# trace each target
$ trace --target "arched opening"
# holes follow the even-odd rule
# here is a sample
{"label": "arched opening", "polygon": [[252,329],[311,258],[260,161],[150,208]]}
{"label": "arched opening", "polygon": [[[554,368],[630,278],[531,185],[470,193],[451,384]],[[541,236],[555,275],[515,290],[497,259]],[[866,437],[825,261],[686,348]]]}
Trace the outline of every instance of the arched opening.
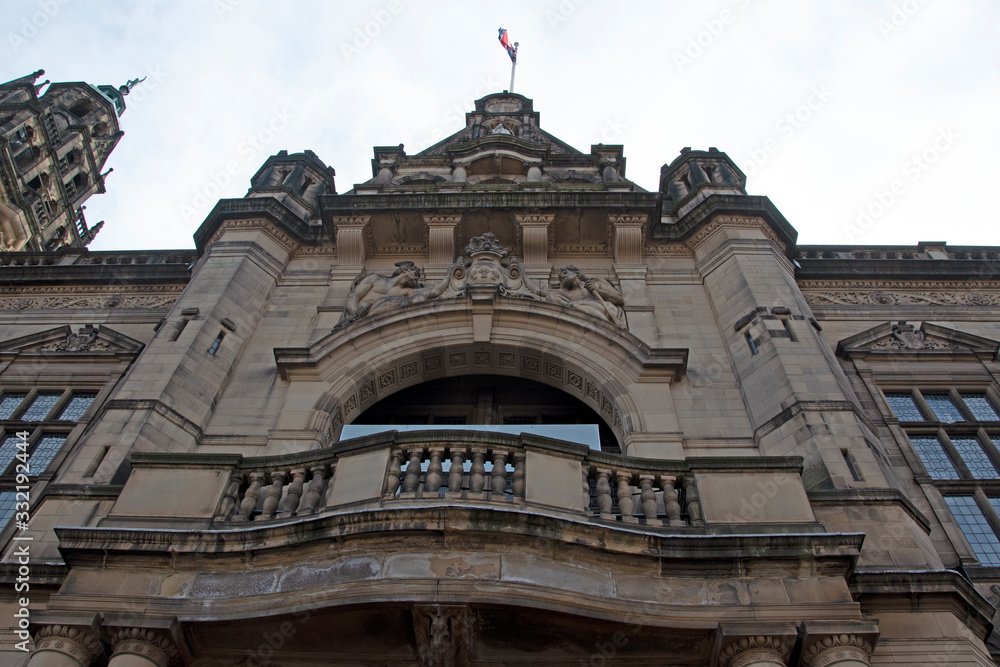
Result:
{"label": "arched opening", "polygon": [[80,119],[84,118],[93,108],[93,104],[88,98],[79,98],[69,109],[70,113]]}
{"label": "arched opening", "polygon": [[523,378],[497,375],[464,375],[437,379],[409,387],[390,395],[367,408],[352,424],[425,425],[432,429],[434,425],[543,425],[596,424],[599,430],[601,451],[620,452],[620,446],[612,430],[597,412],[575,397],[549,385]]}

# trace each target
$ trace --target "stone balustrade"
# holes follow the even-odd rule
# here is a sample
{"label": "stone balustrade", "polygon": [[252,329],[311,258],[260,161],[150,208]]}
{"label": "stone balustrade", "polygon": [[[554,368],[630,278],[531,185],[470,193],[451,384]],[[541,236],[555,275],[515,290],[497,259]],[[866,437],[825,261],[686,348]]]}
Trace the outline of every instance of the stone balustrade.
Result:
{"label": "stone balustrade", "polygon": [[427,445],[420,443],[393,450],[382,496],[386,500],[416,498],[470,499],[497,502],[520,502],[524,500],[525,482],[525,448],[503,444],[494,445],[460,442]]}
{"label": "stone balustrade", "polygon": [[700,526],[705,524],[694,475],[677,470],[660,470],[650,466],[635,465],[635,460],[614,462],[605,454],[598,460],[585,459],[582,466],[582,485],[584,510],[604,520],[637,523],[660,527]]}
{"label": "stone balustrade", "polygon": [[[404,504],[414,505],[485,504],[583,518],[600,523],[632,524],[656,530],[695,529],[716,524],[809,524],[815,522],[800,477],[801,459],[752,457],[740,460],[703,458],[674,461],[630,457],[592,450],[585,446],[526,433],[518,435],[472,430],[389,431],[343,441],[328,448],[278,456],[244,457],[240,455],[137,453],[132,458],[133,473],[103,525],[154,525],[166,518],[196,526],[226,529],[257,522],[274,522],[321,513],[358,511]],[[149,501],[146,489],[167,483],[168,478],[186,491],[170,507]]]}
{"label": "stone balustrade", "polygon": [[237,523],[306,516],[326,509],[326,496],[335,466],[335,458],[325,456],[300,464],[263,459],[248,459],[232,472],[213,520],[217,522],[228,522]]}

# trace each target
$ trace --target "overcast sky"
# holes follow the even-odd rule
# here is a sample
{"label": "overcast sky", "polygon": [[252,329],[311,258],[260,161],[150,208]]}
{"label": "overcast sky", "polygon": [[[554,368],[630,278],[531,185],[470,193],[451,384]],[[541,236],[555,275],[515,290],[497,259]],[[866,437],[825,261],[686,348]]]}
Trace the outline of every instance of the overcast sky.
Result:
{"label": "overcast sky", "polygon": [[799,233],[799,244],[914,244],[920,241],[1000,245],[1000,230],[993,207],[1000,120],[1000,4],[986,0],[703,1],[506,0],[501,3],[411,0],[266,2],[255,0],[175,0],[163,1],[5,0],[0,78],[7,81],[43,67],[51,80],[119,84],[134,76],[149,76],[127,99],[128,109],[121,120],[125,135],[109,160],[108,192],[87,202],[88,222],[107,221],[91,249],[192,248],[192,235],[219,197],[243,197],[253,173],[273,152],[310,149],[335,170],[339,193],[371,177],[372,146],[404,144],[410,155],[461,128],[474,99],[509,87],[510,61],[496,39],[501,24],[520,45],[515,91],[533,99],[544,129],[586,153],[595,143],[624,144],[628,177],[648,190],[656,189],[660,167],[685,147],[723,149],[748,175],[748,192],[768,196]]}

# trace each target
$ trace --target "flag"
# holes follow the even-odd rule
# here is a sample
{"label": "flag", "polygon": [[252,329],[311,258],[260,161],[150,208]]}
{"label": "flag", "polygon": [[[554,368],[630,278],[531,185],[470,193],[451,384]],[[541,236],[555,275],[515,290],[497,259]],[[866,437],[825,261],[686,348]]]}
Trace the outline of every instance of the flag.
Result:
{"label": "flag", "polygon": [[499,32],[498,39],[507,52],[512,62],[516,64],[518,43],[516,42],[512,45],[508,42],[507,29],[499,28]]}

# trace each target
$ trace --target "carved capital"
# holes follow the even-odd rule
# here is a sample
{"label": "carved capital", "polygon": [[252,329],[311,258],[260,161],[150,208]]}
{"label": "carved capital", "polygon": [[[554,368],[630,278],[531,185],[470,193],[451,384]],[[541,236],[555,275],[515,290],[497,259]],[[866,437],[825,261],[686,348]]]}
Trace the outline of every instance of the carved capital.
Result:
{"label": "carved capital", "polygon": [[834,667],[841,665],[870,664],[870,655],[873,649],[873,645],[866,636],[858,634],[832,634],[808,639],[799,662],[805,667]]}
{"label": "carved capital", "polygon": [[745,667],[761,665],[785,665],[790,655],[794,640],[794,635],[790,637],[785,634],[769,635],[763,635],[728,636],[719,656],[719,667]]}
{"label": "carved capital", "polygon": [[137,656],[153,662],[159,667],[167,667],[177,661],[179,656],[179,651],[170,634],[162,630],[139,628],[116,628],[110,636],[113,652],[111,663],[113,664],[116,657],[127,655]]}
{"label": "carved capital", "polygon": [[71,658],[84,667],[88,666],[103,654],[104,650],[99,637],[92,627],[82,627],[54,624],[40,627],[35,633],[34,637],[35,645],[35,652],[50,651],[61,653]]}

